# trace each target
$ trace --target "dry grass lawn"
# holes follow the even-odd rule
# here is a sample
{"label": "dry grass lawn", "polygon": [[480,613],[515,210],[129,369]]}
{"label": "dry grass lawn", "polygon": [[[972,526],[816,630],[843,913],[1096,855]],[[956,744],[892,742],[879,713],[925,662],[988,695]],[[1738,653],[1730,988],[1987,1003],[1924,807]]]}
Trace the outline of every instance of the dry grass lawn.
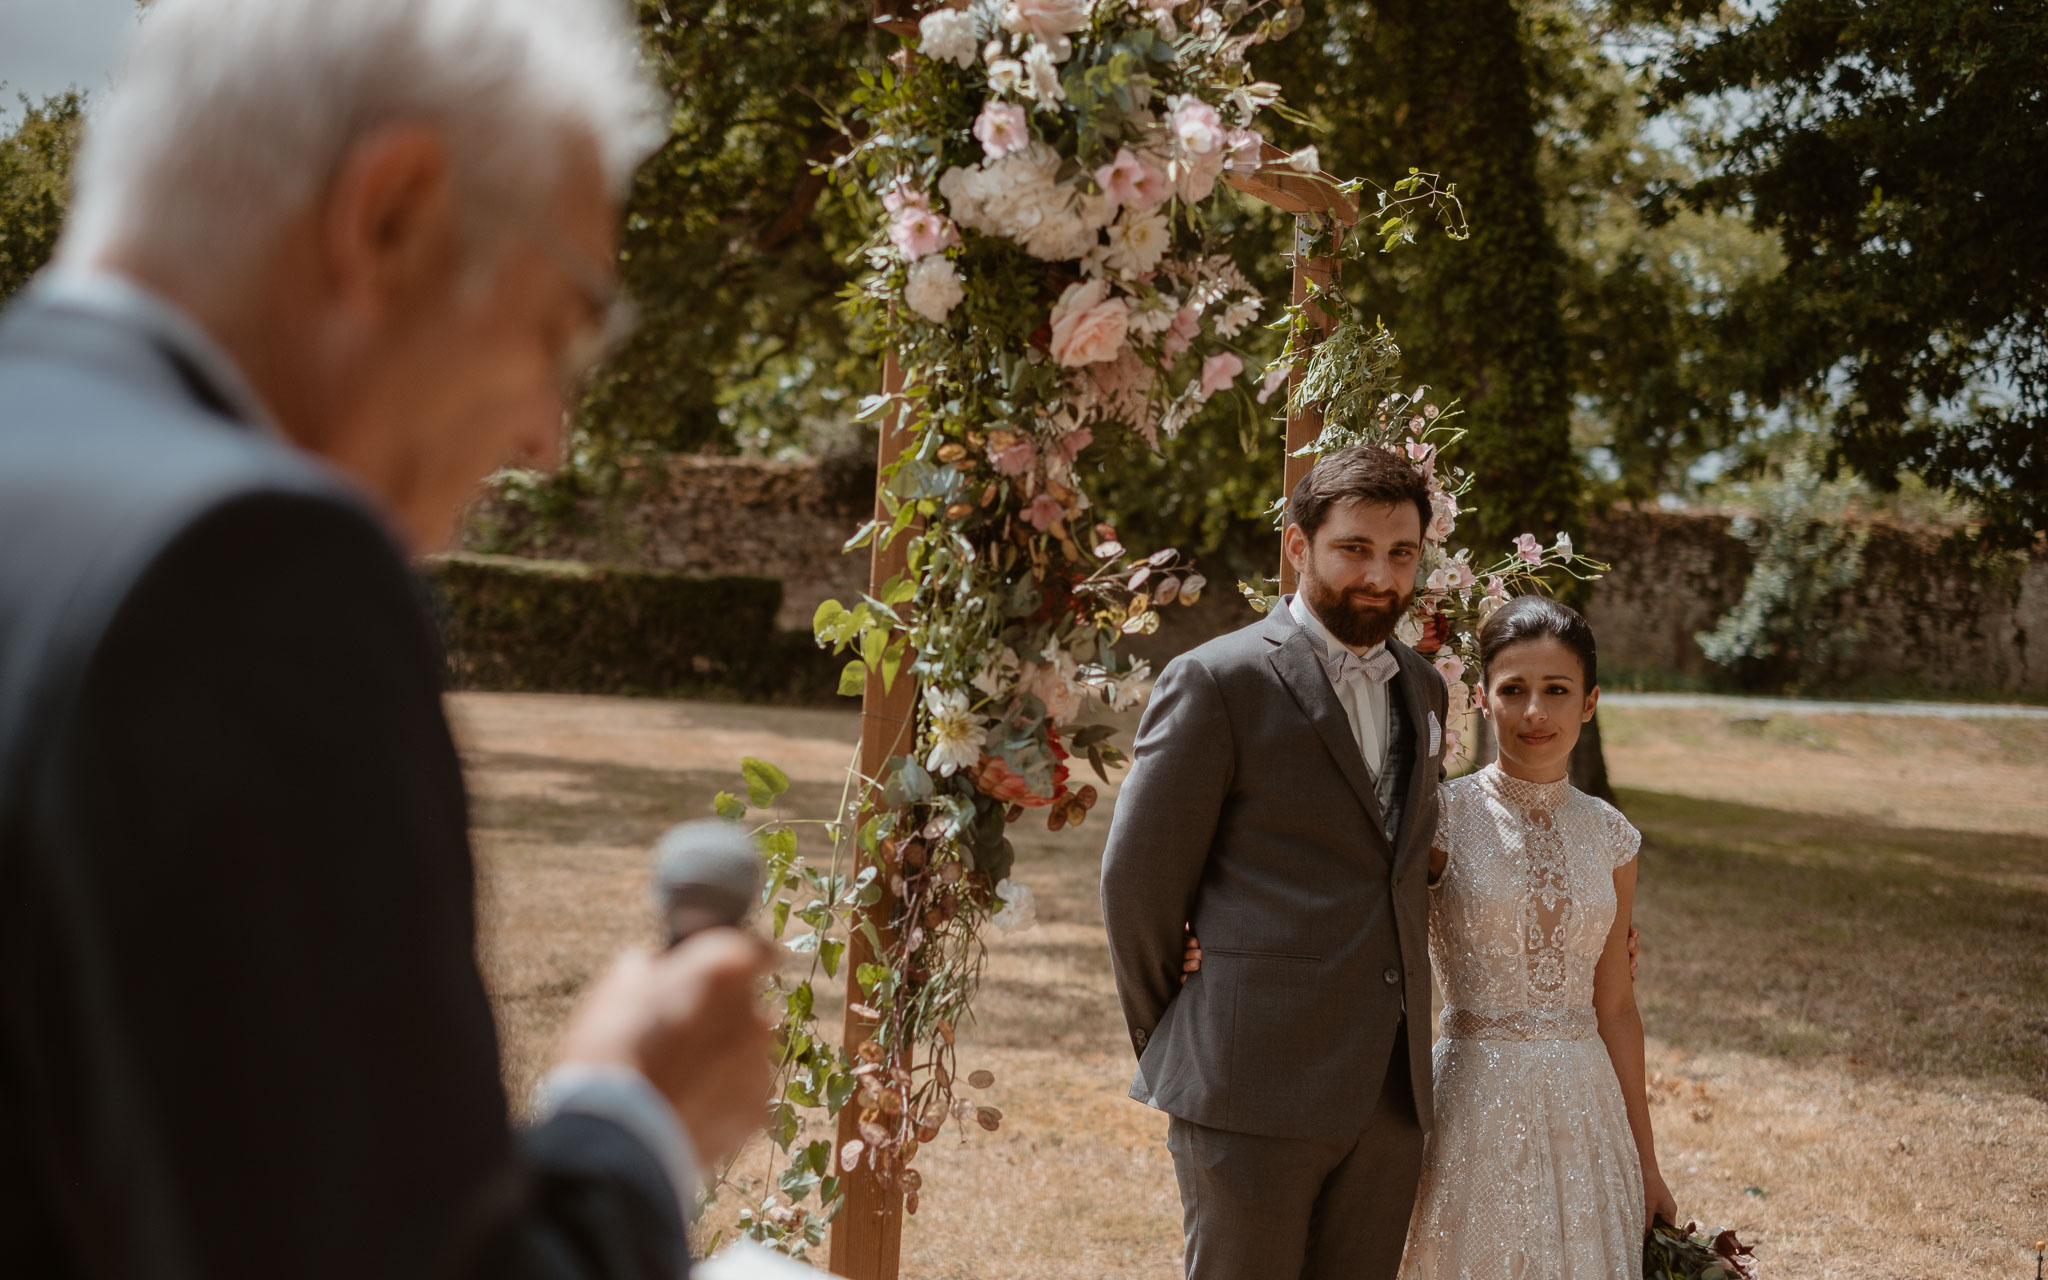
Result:
{"label": "dry grass lawn", "polygon": [[[1861,717],[1732,719],[1723,711],[1615,711],[1603,716],[1613,774],[1630,817],[1647,833],[1638,919],[1646,941],[1641,985],[1664,1170],[1687,1211],[1756,1239],[1773,1276],[1805,1278],[2029,1277],[2035,1240],[2048,1235],[2048,724],[1885,720]],[[1178,1277],[1179,1216],[1161,1118],[1124,1098],[1130,1062],[1109,979],[1095,888],[1105,807],[1078,833],[1021,832],[1019,872],[1039,893],[1039,928],[993,941],[980,1022],[963,1037],[962,1065],[992,1069],[1004,1129],[927,1149],[924,1211],[905,1228],[906,1278]],[[777,760],[795,777],[794,808],[829,812],[858,726],[850,714],[716,705],[507,695],[458,695],[453,703],[477,798],[487,965],[506,1041],[508,1085],[525,1097],[574,993],[618,947],[647,938],[646,845],[670,821],[701,814],[745,753]],[[771,1164],[760,1150],[744,1157],[705,1226],[715,1231],[760,1191]]]}

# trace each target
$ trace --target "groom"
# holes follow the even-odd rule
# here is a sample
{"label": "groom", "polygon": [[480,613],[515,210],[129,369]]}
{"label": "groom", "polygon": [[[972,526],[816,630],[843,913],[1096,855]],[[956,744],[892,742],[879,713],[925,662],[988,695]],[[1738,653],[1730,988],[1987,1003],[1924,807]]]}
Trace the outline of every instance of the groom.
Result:
{"label": "groom", "polygon": [[[1426,949],[1428,852],[1437,824],[1447,698],[1443,679],[1391,632],[1412,601],[1431,505],[1424,478],[1403,459],[1377,446],[1354,446],[1324,456],[1291,494],[1283,545],[1301,586],[1264,620],[1195,649],[1164,669],[1138,732],[1135,762],[1119,797],[1102,869],[1103,910],[1121,1003],[1139,1060],[1130,1095],[1171,1115],[1169,1139],[1184,1207],[1187,1275],[1195,1280],[1368,1279],[1394,1276],[1400,1261],[1430,1116],[1430,972]],[[1202,938],[1203,966],[1180,985],[1185,928]]]}

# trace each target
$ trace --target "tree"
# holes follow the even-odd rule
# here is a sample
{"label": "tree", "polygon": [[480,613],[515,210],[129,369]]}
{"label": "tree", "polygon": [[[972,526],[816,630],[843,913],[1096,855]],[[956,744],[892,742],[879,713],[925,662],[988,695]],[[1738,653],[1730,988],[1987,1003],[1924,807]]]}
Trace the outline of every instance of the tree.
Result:
{"label": "tree", "polygon": [[54,248],[68,202],[70,164],[77,145],[83,114],[83,95],[75,91],[47,97],[38,106],[21,97],[22,120],[0,140],[0,301],[15,293],[46,263]]}
{"label": "tree", "polygon": [[[1767,404],[1815,403],[1830,427],[1832,463],[1849,466],[1877,486],[1894,488],[1903,469],[1975,505],[1991,535],[2018,544],[2048,529],[2048,457],[2041,442],[2048,404],[2048,95],[2042,92],[2048,28],[2039,5],[1970,0],[1933,4],[1852,3],[1847,0],[1781,0],[1750,20],[1705,28],[1679,45],[1652,104],[1660,110],[1717,106],[1723,125],[1695,135],[1712,166],[1700,180],[1665,184],[1657,209],[1744,210],[1782,247],[1784,270],[1749,283],[1733,300],[1723,323],[1758,351],[1754,387]],[[1661,20],[1696,16],[1699,3],[1647,6]]]}

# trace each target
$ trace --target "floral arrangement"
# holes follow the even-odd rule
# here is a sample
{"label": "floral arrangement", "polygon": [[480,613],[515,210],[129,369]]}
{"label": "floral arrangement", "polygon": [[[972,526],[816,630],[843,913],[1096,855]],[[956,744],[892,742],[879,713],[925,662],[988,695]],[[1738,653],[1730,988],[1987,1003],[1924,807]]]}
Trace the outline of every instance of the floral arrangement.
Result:
{"label": "floral arrangement", "polygon": [[1691,1221],[1682,1229],[1661,1220],[1654,1224],[1644,1243],[1644,1280],[1756,1280],[1761,1270],[1751,1247],[1742,1243],[1732,1229],[1710,1234]]}
{"label": "floral arrangement", "polygon": [[[866,275],[848,301],[854,317],[900,362],[901,385],[863,403],[862,416],[892,415],[907,444],[880,478],[880,512],[847,545],[902,547],[905,570],[858,601],[825,603],[813,619],[819,642],[849,656],[840,691],[911,679],[918,692],[905,746],[876,779],[850,775],[837,820],[824,823],[832,857],[816,866],[777,809],[788,780],[764,761],[744,762],[745,796],[721,794],[717,811],[736,820],[758,810],[773,933],[813,959],[802,980],[780,979],[782,1065],[768,1131],[787,1159],[770,1193],[740,1216],[743,1231],[795,1254],[822,1240],[846,1174],[859,1168],[899,1188],[913,1214],[923,1185],[915,1157],[948,1123],[996,1130],[1002,1114],[970,1094],[994,1084],[987,1071],[959,1072],[954,1043],[981,974],[983,927],[1027,928],[1035,911],[1005,831],[1028,815],[1055,830],[1084,824],[1098,797],[1080,768],[1103,778],[1123,758],[1094,712],[1131,710],[1145,696],[1151,672],[1115,652],[1120,638],[1157,629],[1160,609],[1195,602],[1208,584],[1174,549],[1134,553],[1091,510],[1087,481],[1099,432],[1128,431],[1156,446],[1219,395],[1253,398],[1240,341],[1264,304],[1232,260],[1225,183],[1273,162],[1261,126],[1283,108],[1277,87],[1249,75],[1246,51],[1296,26],[1300,11],[1268,0],[958,0],[923,15],[888,69],[865,73],[843,126],[852,144],[834,170],[848,194],[876,212]],[[874,1032],[842,1048],[818,1033],[814,983],[846,964],[851,929],[872,958],[855,967],[853,1013]],[[1383,245],[1411,238],[1403,208],[1438,200],[1425,175],[1414,175],[1381,202]],[[1471,587],[1465,560],[1445,558],[1431,618],[1451,617]],[[847,1108],[856,1108],[858,1137],[842,1142],[816,1124]],[[1321,181],[1313,148],[1285,159],[1295,173]],[[1458,511],[1450,499],[1431,526],[1447,538]],[[1446,442],[1432,424],[1411,437],[1431,452]],[[1300,313],[1280,318],[1295,330],[1284,363],[1299,356]],[[1255,395],[1264,404],[1287,374],[1283,367]],[[1350,392],[1327,395],[1336,414]]]}

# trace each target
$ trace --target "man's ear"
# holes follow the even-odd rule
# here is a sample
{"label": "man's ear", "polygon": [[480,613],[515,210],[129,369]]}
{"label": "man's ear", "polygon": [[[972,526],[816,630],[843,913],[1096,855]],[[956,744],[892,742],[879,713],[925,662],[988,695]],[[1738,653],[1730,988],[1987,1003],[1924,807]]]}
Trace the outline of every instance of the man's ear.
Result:
{"label": "man's ear", "polygon": [[1283,552],[1298,577],[1304,573],[1308,558],[1310,546],[1309,539],[1298,524],[1289,523],[1283,532]]}
{"label": "man's ear", "polygon": [[459,249],[450,156],[440,133],[424,125],[408,124],[377,130],[351,146],[322,197],[321,238],[330,287],[345,304],[376,320],[408,307],[424,293],[444,285],[452,273]]}

